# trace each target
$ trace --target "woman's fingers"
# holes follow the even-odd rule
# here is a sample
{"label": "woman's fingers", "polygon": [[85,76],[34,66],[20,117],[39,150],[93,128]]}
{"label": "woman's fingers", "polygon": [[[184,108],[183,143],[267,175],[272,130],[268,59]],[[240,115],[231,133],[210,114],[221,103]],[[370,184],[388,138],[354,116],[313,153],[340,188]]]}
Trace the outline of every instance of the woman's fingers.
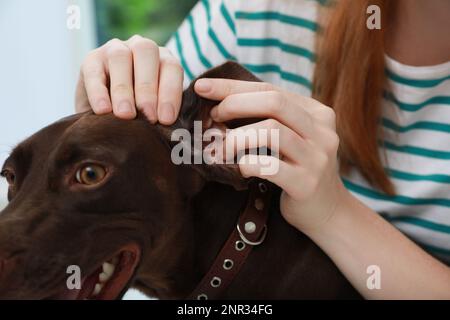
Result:
{"label": "woman's fingers", "polygon": [[116,116],[125,119],[131,119],[136,117],[136,108],[144,113],[151,122],[159,121],[164,124],[172,124],[177,118],[181,105],[183,86],[183,78],[184,72],[179,62],[166,48],[160,48],[151,40],[138,36],[134,36],[126,41],[114,39],[89,54],[82,66],[77,88],[75,105],[78,112],[85,111],[92,108],[95,113],[100,114],[113,111]]}
{"label": "woman's fingers", "polygon": [[77,86],[76,99],[76,107],[77,111],[86,111],[92,108],[95,113],[100,114],[108,113],[112,111],[110,98],[107,86],[107,80],[105,68],[100,50],[95,50],[90,53],[81,67],[80,78]]}
{"label": "woman's fingers", "polygon": [[203,97],[213,100],[221,101],[232,95],[254,92],[277,91],[287,99],[295,101],[297,105],[304,106],[304,110],[311,116],[321,123],[332,126],[335,126],[335,116],[332,109],[322,104],[318,101],[309,97],[302,96],[291,92],[285,91],[269,83],[244,81],[229,79],[220,79],[213,78],[209,79],[199,79],[195,84],[195,89],[197,93]]}
{"label": "woman's fingers", "polygon": [[278,90],[278,88],[268,83],[262,82],[256,82],[237,80],[229,79],[204,78],[197,80],[194,86],[195,91],[200,95],[206,98],[219,101],[224,99],[230,95],[249,92],[257,92]]}
{"label": "woman's fingers", "polygon": [[173,123],[178,116],[181,105],[183,86],[183,81],[184,71],[177,59],[171,55],[167,49],[161,47],[160,56],[161,54],[160,65],[160,72],[157,113],[159,122],[168,125]]}
{"label": "woman's fingers", "polygon": [[133,86],[133,59],[131,50],[122,42],[118,40],[111,40],[108,45],[106,53],[110,77],[110,92],[112,100],[113,111],[116,116],[126,119],[131,119],[135,117],[136,113]]}
{"label": "woman's fingers", "polygon": [[299,173],[302,170],[291,164],[276,157],[268,156],[259,156],[250,154],[242,157],[239,161],[239,166],[241,174],[245,177],[258,177],[269,181],[277,185],[290,195],[294,195],[297,191],[296,187],[299,182]]}
{"label": "woman's fingers", "polygon": [[228,131],[223,142],[224,151],[223,149],[224,158],[228,160],[233,158],[238,154],[246,150],[267,147],[273,152],[287,158],[293,162],[300,162],[302,157],[308,155],[308,143],[292,130],[278,121],[273,119],[268,119],[256,123],[234,129]]}
{"label": "woman's fingers", "polygon": [[126,43],[126,44],[131,50],[133,58],[134,80],[134,95],[137,108],[143,112],[151,122],[157,122],[157,102],[159,74],[159,46],[151,40],[136,35],[130,38]]}
{"label": "woman's fingers", "polygon": [[291,101],[290,97],[279,91],[267,91],[263,92],[252,92],[229,95],[221,102],[211,110],[211,116],[215,122],[223,122],[234,119],[241,118],[270,118],[275,119],[284,124],[306,139],[312,138],[314,134],[313,122],[311,117],[297,101]]}

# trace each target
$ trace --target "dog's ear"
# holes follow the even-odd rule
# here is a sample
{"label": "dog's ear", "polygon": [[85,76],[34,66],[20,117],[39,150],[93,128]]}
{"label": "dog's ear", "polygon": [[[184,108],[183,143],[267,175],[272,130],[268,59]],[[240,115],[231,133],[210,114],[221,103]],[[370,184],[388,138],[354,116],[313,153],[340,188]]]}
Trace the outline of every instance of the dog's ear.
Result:
{"label": "dog's ear", "polygon": [[[178,120],[170,129],[171,139],[175,129],[187,130],[193,138],[195,130],[202,130],[202,135],[207,129],[220,128],[224,129],[224,124],[220,124],[214,123],[210,117],[210,111],[212,107],[218,104],[218,102],[201,97],[195,93],[194,89],[195,81],[201,78],[222,78],[249,81],[261,81],[250,72],[240,65],[234,62],[228,62],[206,72],[193,81],[183,94],[182,106]],[[242,190],[248,188],[248,180],[241,175],[237,164],[204,164],[206,163],[196,164],[193,162],[192,166],[201,176],[205,181],[215,181],[231,185],[238,190]],[[203,142],[195,144],[191,138],[190,147],[192,151],[190,159],[200,152],[203,156],[203,149],[208,143]],[[256,119],[241,119],[225,123],[225,127],[233,128],[258,121]],[[197,122],[197,128],[193,127],[195,122]],[[198,125],[200,120],[201,126]]]}
{"label": "dog's ear", "polygon": [[[205,78],[216,78],[240,80],[246,81],[261,82],[256,76],[239,64],[235,62],[230,61],[225,63],[207,71],[195,79],[183,93],[183,100],[179,118],[185,128],[193,125],[194,121],[202,121],[206,128],[211,127],[213,124],[209,114],[212,107],[218,104],[218,101],[211,100],[203,98],[196,94],[194,90],[195,83],[198,79]],[[256,122],[259,119],[239,119],[225,123],[228,128],[233,128]]]}

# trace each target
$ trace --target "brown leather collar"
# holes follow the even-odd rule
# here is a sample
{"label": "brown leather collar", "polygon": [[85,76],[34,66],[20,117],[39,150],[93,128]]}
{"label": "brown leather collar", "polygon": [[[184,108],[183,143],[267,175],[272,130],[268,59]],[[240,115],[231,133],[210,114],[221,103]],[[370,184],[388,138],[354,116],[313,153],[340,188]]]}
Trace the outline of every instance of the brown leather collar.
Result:
{"label": "brown leather collar", "polygon": [[250,190],[245,210],[240,214],[235,228],[222,248],[209,270],[195,289],[188,298],[192,300],[196,299],[200,300],[215,299],[220,298],[222,294],[228,287],[240,271],[253,247],[263,243],[267,233],[267,222],[269,215],[270,200],[272,192],[272,186],[269,182],[259,179],[254,179],[250,184]]}

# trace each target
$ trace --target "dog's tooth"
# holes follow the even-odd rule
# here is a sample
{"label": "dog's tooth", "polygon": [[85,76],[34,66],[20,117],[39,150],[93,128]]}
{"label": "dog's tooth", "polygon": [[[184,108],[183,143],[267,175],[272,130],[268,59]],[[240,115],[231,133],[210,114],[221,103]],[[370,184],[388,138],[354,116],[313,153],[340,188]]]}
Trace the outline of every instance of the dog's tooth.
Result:
{"label": "dog's tooth", "polygon": [[103,285],[99,283],[98,282],[95,286],[94,290],[92,294],[94,296],[98,295],[101,291],[103,287]]}
{"label": "dog's tooth", "polygon": [[110,275],[104,272],[103,272],[99,274],[99,281],[103,283],[107,282],[111,277],[113,275]]}
{"label": "dog's tooth", "polygon": [[116,267],[112,264],[107,262],[104,262],[102,266],[103,272],[104,273],[110,276],[112,276],[114,272],[115,268]]}
{"label": "dog's tooth", "polygon": [[116,266],[118,264],[119,260],[117,256],[114,256],[110,261],[110,263]]}

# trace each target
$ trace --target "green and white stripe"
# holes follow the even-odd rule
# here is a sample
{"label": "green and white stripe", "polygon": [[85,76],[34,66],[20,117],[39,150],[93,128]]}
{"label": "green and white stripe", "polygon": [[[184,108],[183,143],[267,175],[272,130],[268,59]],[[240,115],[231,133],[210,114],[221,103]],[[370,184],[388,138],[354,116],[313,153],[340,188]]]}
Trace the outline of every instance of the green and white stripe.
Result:
{"label": "green and white stripe", "polygon": [[[450,262],[450,62],[432,67],[415,67],[403,65],[386,56],[387,65],[386,72],[388,80],[383,97],[383,116],[380,121],[385,134],[380,142],[380,155],[386,158],[385,167],[397,190],[397,196],[390,197],[375,189],[355,170],[343,178],[346,186],[351,192],[374,210],[383,214],[389,221],[431,253]],[[303,95],[310,95],[316,58],[315,49],[316,34],[320,27],[317,22],[317,13],[319,6],[324,5],[327,0],[200,0],[168,44],[169,49],[180,59],[186,74],[185,85],[202,72],[227,60],[235,60],[244,65],[262,79]]]}

